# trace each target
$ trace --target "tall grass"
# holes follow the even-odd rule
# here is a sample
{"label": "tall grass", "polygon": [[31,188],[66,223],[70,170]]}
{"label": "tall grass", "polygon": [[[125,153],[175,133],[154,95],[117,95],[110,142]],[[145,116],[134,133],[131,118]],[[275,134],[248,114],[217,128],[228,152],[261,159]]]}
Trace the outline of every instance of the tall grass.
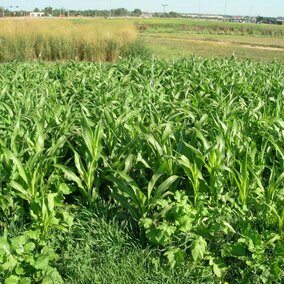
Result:
{"label": "tall grass", "polygon": [[7,62],[15,60],[23,61],[34,60],[42,60],[46,61],[61,60],[103,61],[114,61],[126,51],[129,44],[134,42],[136,37],[136,31],[135,26],[129,23],[119,23],[87,21],[83,22],[58,19],[33,19],[25,19],[23,20],[2,20],[0,32],[0,62]]}

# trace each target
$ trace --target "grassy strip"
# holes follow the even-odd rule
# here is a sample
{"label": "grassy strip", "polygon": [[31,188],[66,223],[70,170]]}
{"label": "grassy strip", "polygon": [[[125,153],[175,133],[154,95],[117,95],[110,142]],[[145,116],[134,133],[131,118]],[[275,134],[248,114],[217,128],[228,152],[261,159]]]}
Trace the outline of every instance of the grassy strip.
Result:
{"label": "grassy strip", "polygon": [[144,19],[137,21],[138,25],[144,25],[143,29],[149,32],[164,32],[171,33],[184,32],[196,34],[201,33],[201,34],[240,35],[258,35],[275,37],[279,37],[283,36],[284,32],[284,26],[258,24],[221,22],[221,21],[198,20],[190,19],[159,19]]}
{"label": "grassy strip", "polygon": [[150,33],[146,32],[139,35],[143,38],[143,37],[164,38],[168,38],[184,40],[209,41],[226,43],[235,44],[250,45],[254,46],[284,48],[284,39],[281,37],[256,36],[248,36],[250,35],[244,36],[232,35],[200,34],[178,33]]}
{"label": "grassy strip", "polygon": [[257,47],[244,47],[240,45],[229,44],[220,42],[208,41],[209,42],[195,41],[190,41],[179,39],[174,39],[154,38],[144,36],[144,40],[147,45],[156,56],[163,58],[173,58],[188,57],[194,55],[206,57],[214,56],[220,58],[229,57],[233,55],[237,58],[243,60],[249,59],[258,62],[271,62],[275,61],[280,63],[284,63],[283,51],[279,51],[262,49]]}

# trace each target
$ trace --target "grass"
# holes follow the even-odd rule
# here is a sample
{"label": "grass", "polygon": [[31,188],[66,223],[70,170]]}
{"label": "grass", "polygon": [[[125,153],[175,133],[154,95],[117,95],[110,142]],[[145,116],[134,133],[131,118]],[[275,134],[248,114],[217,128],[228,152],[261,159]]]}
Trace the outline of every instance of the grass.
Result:
{"label": "grass", "polygon": [[201,34],[212,34],[245,35],[263,35],[281,37],[284,32],[284,27],[276,25],[255,24],[247,23],[234,23],[218,21],[203,20],[185,19],[165,19],[161,18],[157,19],[144,19],[136,22],[139,24],[143,24],[148,27],[147,31],[150,33],[162,32],[181,33],[188,32],[186,33]]}
{"label": "grass", "polygon": [[48,61],[63,60],[102,61],[114,61],[124,53],[127,49],[129,44],[133,43],[136,38],[136,30],[133,24],[129,23],[115,23],[107,22],[95,23],[91,21],[72,21],[61,19],[38,19],[34,20],[26,19],[20,19],[18,20],[1,20],[0,42],[1,46],[0,53],[0,62],[7,62],[15,60],[23,61],[40,60]]}
{"label": "grass", "polygon": [[212,41],[204,42],[179,39],[147,37],[145,37],[144,40],[155,56],[163,58],[172,58],[189,57],[193,55],[198,55],[204,57],[204,58],[213,56],[220,58],[229,57],[233,55],[237,57],[238,59],[243,60],[249,59],[258,62],[269,62],[276,61],[280,63],[284,63],[283,51],[279,51],[269,50],[254,48],[243,47],[240,45],[234,45],[227,43],[224,44]]}
{"label": "grass", "polygon": [[191,266],[195,266],[195,271],[189,267],[186,269],[173,271],[168,269],[164,262],[160,251],[144,243],[144,244],[133,234],[133,230],[127,220],[120,220],[105,213],[107,208],[111,208],[112,204],[104,205],[103,207],[95,209],[91,212],[88,208],[80,208],[76,211],[75,218],[75,223],[71,231],[65,234],[59,233],[54,244],[60,254],[60,258],[56,265],[60,273],[64,278],[66,283],[154,283],[188,283],[194,281],[194,283],[200,283],[204,281],[208,283],[214,283],[210,277],[197,277],[200,267],[190,263]]}
{"label": "grass", "polygon": [[284,48],[284,39],[281,37],[258,36],[240,35],[233,35],[203,34],[199,34],[177,33],[154,33],[156,34],[148,33],[144,33],[146,34],[141,34],[142,38],[143,36],[147,37],[165,39],[170,38],[168,39],[184,40],[209,41],[225,43],[244,45],[249,45],[257,47],[257,46],[264,47],[273,47]]}

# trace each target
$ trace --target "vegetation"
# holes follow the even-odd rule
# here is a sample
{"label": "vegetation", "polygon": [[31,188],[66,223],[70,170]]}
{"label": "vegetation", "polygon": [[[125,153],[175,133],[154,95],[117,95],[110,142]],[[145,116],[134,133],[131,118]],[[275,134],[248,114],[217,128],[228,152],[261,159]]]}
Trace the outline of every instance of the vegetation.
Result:
{"label": "vegetation", "polygon": [[222,43],[212,41],[204,40],[193,40],[169,38],[159,37],[143,37],[144,41],[146,45],[154,55],[161,58],[172,59],[176,59],[185,57],[189,57],[193,55],[197,55],[201,56],[205,58],[213,56],[217,58],[224,58],[232,56],[236,56],[240,60],[251,60],[257,62],[273,62],[284,63],[283,51],[276,49],[264,48],[256,46],[249,46],[249,47],[238,44]]}
{"label": "vegetation", "polygon": [[253,35],[257,36],[261,35],[268,36],[274,36],[276,37],[284,35],[284,26],[278,25],[253,24],[249,23],[239,23],[216,21],[204,20],[182,19],[158,19],[154,18],[152,19],[141,20],[137,22],[142,23],[148,25],[148,32],[165,32],[169,33],[170,32],[174,33],[183,32],[189,32],[194,34],[198,33],[207,34],[217,34],[240,35]]}
{"label": "vegetation", "polygon": [[217,21],[208,21],[181,19],[143,19],[135,21],[140,36],[156,56],[167,58],[177,58],[195,55],[206,57],[214,56],[224,58],[234,54],[240,59],[249,59],[262,62],[265,61],[269,62],[276,61],[280,63],[284,63],[284,39],[283,41],[284,26],[280,26],[242,23],[232,23]]}
{"label": "vegetation", "polygon": [[233,23],[227,23],[212,21],[203,21],[183,19],[104,19],[27,19],[1,20],[2,28],[0,32],[0,62],[40,60],[45,61],[67,60],[88,61],[115,61],[119,58],[129,56],[133,57],[141,54],[145,57],[151,57],[151,53],[160,58],[177,58],[195,55],[206,57],[214,56],[224,58],[233,54],[240,59],[250,59],[256,61],[265,61],[269,62],[276,61],[280,63],[284,63],[284,41],[282,35],[284,30],[282,26],[274,26]]}
{"label": "vegetation", "polygon": [[128,51],[128,46],[134,42],[136,38],[136,30],[134,25],[130,23],[118,23],[114,24],[110,22],[75,21],[46,19],[34,20],[1,20],[0,43],[0,62],[7,62],[15,60],[21,61],[40,60],[48,61],[63,60],[102,61],[114,61],[124,53]]}
{"label": "vegetation", "polygon": [[[64,8],[61,9],[49,7],[45,7],[44,9],[40,10],[39,8],[35,8],[33,12],[38,12],[42,11],[43,12],[45,17],[111,17],[124,17],[126,16],[139,17],[143,14],[141,10],[136,8],[132,11],[128,11],[128,10],[124,8],[120,8],[108,10],[94,10],[90,9],[86,10],[67,10]],[[11,11],[2,7],[0,7],[0,13],[1,11],[0,17],[4,16],[13,17],[20,17],[24,16],[29,15],[30,11],[21,10],[17,9],[18,10]]]}
{"label": "vegetation", "polygon": [[129,59],[113,64],[101,64],[72,62],[64,64],[23,64],[13,63],[0,65],[0,111],[2,118],[0,122],[0,269],[0,283],[98,283],[103,282],[134,283],[205,283],[282,283],[284,267],[284,191],[284,105],[284,67],[278,64],[257,64],[249,61],[239,62],[233,58],[220,60],[192,58],[174,61]]}

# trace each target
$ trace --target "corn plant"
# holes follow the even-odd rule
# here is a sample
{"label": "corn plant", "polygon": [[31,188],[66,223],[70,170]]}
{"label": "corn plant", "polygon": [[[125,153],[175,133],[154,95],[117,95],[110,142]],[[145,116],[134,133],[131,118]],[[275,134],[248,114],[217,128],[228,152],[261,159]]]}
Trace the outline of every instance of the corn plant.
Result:
{"label": "corn plant", "polygon": [[98,169],[99,161],[101,157],[102,148],[102,144],[101,142],[103,134],[103,129],[102,122],[99,122],[96,126],[95,130],[93,130],[90,120],[88,120],[86,116],[82,111],[82,115],[81,124],[82,126],[80,135],[82,139],[79,145],[80,149],[79,150],[80,154],[73,148],[74,156],[74,161],[78,175],[63,165],[55,165],[62,170],[66,177],[76,183],[83,195],[87,200],[90,205],[98,198],[99,182]]}

